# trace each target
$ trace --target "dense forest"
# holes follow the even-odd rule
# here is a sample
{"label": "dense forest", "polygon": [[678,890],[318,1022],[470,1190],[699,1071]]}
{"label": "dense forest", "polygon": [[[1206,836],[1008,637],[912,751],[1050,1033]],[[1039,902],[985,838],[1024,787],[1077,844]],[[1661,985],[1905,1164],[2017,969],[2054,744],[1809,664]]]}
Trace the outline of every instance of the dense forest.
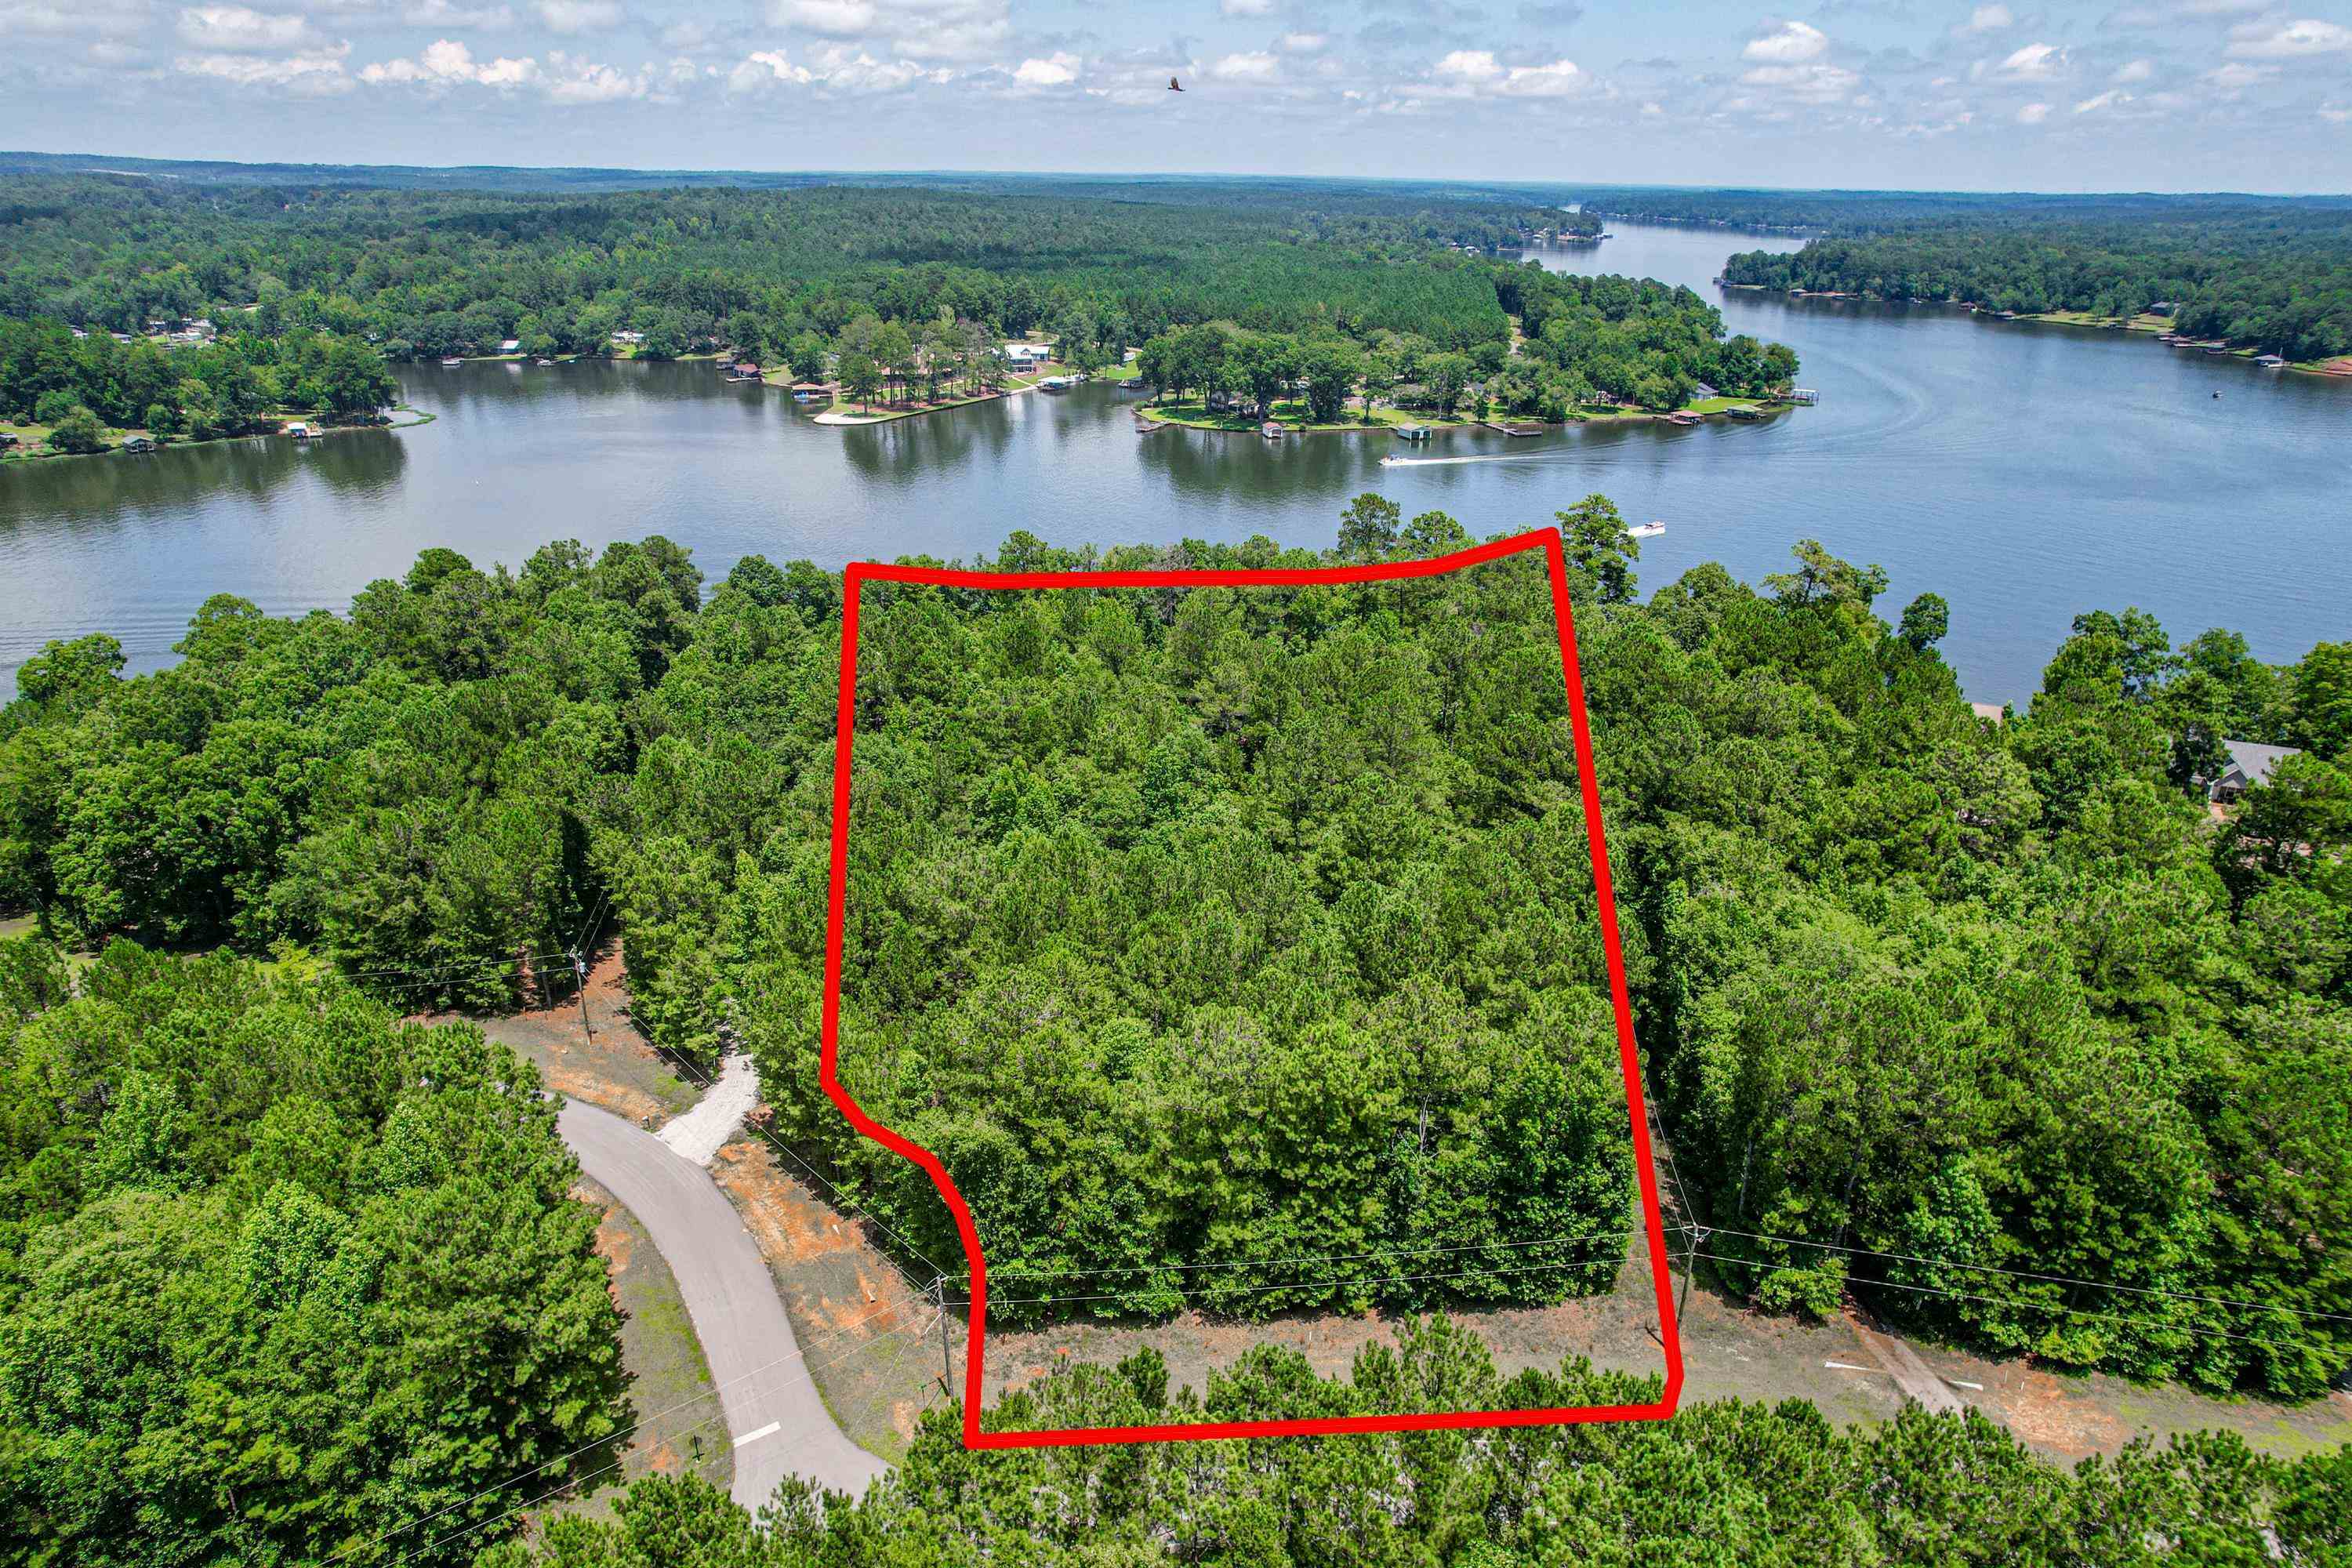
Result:
{"label": "dense forest", "polygon": [[[96,175],[0,178],[0,417],[75,428],[58,446],[88,450],[97,425],[199,436],[247,429],[265,408],[367,415],[395,395],[384,362],[472,353],[674,355],[721,348],[814,382],[835,379],[854,400],[992,390],[1004,380],[996,347],[1008,336],[1046,333],[1067,365],[1092,372],[1147,345],[1147,370],[1215,398],[1299,395],[1318,409],[1395,396],[1447,412],[1472,393],[1509,411],[1563,418],[1597,398],[1672,409],[1703,382],[1759,395],[1794,374],[1787,350],[1724,335],[1718,313],[1689,291],[1625,279],[1566,279],[1449,247],[1512,245],[1538,226],[1591,228],[1597,220],[1517,204],[1307,182],[1150,182],[1134,192],[1080,182],[1011,182],[985,191],[821,186],[535,195],[210,184],[183,187]],[[173,351],[146,335],[154,322],[224,322],[217,343]]]}
{"label": "dense forest", "polygon": [[[576,1171],[534,1072],[467,1025],[412,1025],[310,963],[167,957],[117,941],[75,973],[46,943],[0,942],[0,1560],[14,1563],[383,1563],[365,1543],[389,1522],[438,1513],[454,1528],[491,1524],[508,1505],[484,1489],[541,1467],[549,1484],[597,1472],[631,1421],[603,1260],[591,1248],[598,1213],[566,1195]],[[413,1560],[461,1564],[470,1549],[442,1549]]]}
{"label": "dense forest", "polygon": [[[2024,1568],[2144,1568],[2179,1563],[2340,1568],[2352,1543],[2352,1456],[2320,1454],[2290,1465],[2252,1456],[2235,1437],[2200,1436],[2059,1469],[1981,1417],[1931,1417],[1914,1408],[1875,1430],[1835,1430],[1808,1404],[1699,1405],[1670,1422],[977,1454],[962,1449],[951,1416],[929,1415],[894,1484],[849,1507],[787,1483],[756,1528],[751,1516],[692,1476],[637,1482],[605,1524],[573,1518],[486,1552],[478,1568],[933,1568],[987,1562],[1073,1568],[1190,1563],[1499,1568],[1737,1563],[1759,1568],[1927,1568],[1979,1562]],[[998,1422],[1042,1427],[1181,1419],[1203,1409],[1219,1419],[1587,1403],[1654,1397],[1654,1387],[1572,1364],[1502,1379],[1477,1341],[1440,1319],[1359,1357],[1348,1379],[1318,1379],[1295,1352],[1265,1348],[1212,1378],[1205,1394],[1169,1388],[1167,1372],[1149,1352],[1117,1366],[1066,1366],[996,1408]]]}
{"label": "dense forest", "polygon": [[1018,335],[1083,307],[1124,344],[1174,325],[1223,317],[1257,330],[1376,327],[1423,331],[1452,348],[1506,333],[1483,263],[1438,249],[1447,237],[1490,244],[1557,215],[1483,205],[1437,210],[1361,200],[1245,205],[883,188],[821,187],[783,191],[698,190],[549,195],[199,185],[88,176],[0,178],[0,317],[50,317],[85,327],[138,331],[147,322],[258,304],[295,324],[371,335],[395,358],[482,351],[512,337],[531,352],[605,353],[614,330],[643,331],[656,345],[722,339],[740,348],[785,343],[804,330],[829,336],[861,312],[900,322],[971,319]]}
{"label": "dense forest", "polygon": [[1624,404],[1659,412],[1682,407],[1706,384],[1724,394],[1764,397],[1790,385],[1798,364],[1792,350],[1744,334],[1725,338],[1719,312],[1688,289],[1612,276],[1564,275],[1527,265],[1493,269],[1498,304],[1521,327],[1522,342],[1488,339],[1453,352],[1418,332],[1381,331],[1357,342],[1337,332],[1311,335],[1253,333],[1210,322],[1151,339],[1140,347],[1138,371],[1163,395],[1245,404],[1265,418],[1278,398],[1300,395],[1313,421],[1328,424],[1342,418],[1351,395],[1367,414],[1380,398],[1450,416],[1465,398],[1475,396],[1510,413],[1563,421],[1597,404]]}
{"label": "dense forest", "polygon": [[2340,233],[2352,220],[2352,196],[2282,196],[2226,194],[1975,192],[1589,186],[1572,188],[1581,208],[1608,217],[1844,237],[1965,223],[1988,229],[2062,224],[2192,223],[2246,223],[2318,233]]}
{"label": "dense forest", "polygon": [[[1932,594],[1882,620],[1883,575],[1811,546],[1758,589],[1701,566],[1639,603],[1623,525],[1596,497],[1563,515],[1638,1022],[1685,1193],[1727,1284],[1775,1310],[1829,1311],[1847,1290],[1921,1330],[2053,1363],[2308,1396],[2352,1365],[2352,642],[2269,668],[2224,630],[2174,645],[2139,611],[2086,611],[2025,716],[1996,726],[1972,715],[1936,649],[1948,613]],[[1146,1263],[1229,1261],[1226,1306],[1552,1298],[1622,1193],[1622,1105],[1590,1066],[1606,1048],[1571,766],[1535,564],[1520,557],[1410,586],[1111,595],[892,590],[866,606],[848,1026],[860,1091],[948,1151],[1013,1272],[1056,1273],[1057,1310],[1161,1311],[1186,1294]],[[618,922],[639,1019],[662,1047],[708,1063],[734,1037],[758,1056],[782,1131],[933,1258],[957,1252],[925,1183],[841,1127],[811,1082],[829,818],[837,579],[749,558],[709,595],[686,553],[658,538],[591,555],[559,543],[509,574],[437,549],[337,616],[274,620],[229,597],[207,605],[172,669],[126,681],[107,637],[56,646],[26,666],[0,726],[0,894],[75,941],[121,934],[181,946],[303,944],[401,1005],[513,1006],[595,920]],[[1069,552],[1016,535],[996,565],[1292,565],[1443,552],[1463,536],[1442,513],[1405,521],[1373,496],[1351,506],[1334,552],[1207,543]],[[2205,810],[2223,738],[2302,748],[2224,821]],[[1364,1237],[1374,1262],[1331,1284],[1271,1269],[1306,1235]],[[1554,1165],[1501,1170],[1502,1104],[1541,1117]],[[1549,1237],[1562,1250],[1507,1275],[1481,1248]],[[1402,1266],[1438,1245],[1465,1249],[1459,1270]]]}

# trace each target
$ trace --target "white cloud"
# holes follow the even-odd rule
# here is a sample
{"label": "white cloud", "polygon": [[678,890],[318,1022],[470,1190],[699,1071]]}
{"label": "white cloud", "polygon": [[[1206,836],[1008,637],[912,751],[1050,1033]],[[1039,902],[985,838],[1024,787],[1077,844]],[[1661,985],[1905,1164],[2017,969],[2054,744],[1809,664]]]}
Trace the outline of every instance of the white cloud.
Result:
{"label": "white cloud", "polygon": [[1860,75],[1847,68],[1823,63],[1806,65],[1780,65],[1757,67],[1740,75],[1739,82],[1807,103],[1826,104],[1843,100],[1860,83]]}
{"label": "white cloud", "polygon": [[1320,52],[1329,43],[1327,35],[1311,32],[1292,32],[1284,35],[1280,42],[1284,50],[1290,53],[1309,54]]}
{"label": "white cloud", "polygon": [[468,9],[449,0],[417,0],[404,12],[403,18],[410,26],[440,28],[476,28],[506,30],[513,28],[516,23],[515,13],[505,4]]}
{"label": "white cloud", "polygon": [[2037,80],[2053,79],[2064,74],[2068,53],[2064,47],[2043,43],[2032,43],[2020,47],[2006,58],[1998,68],[2000,75],[2012,80]]}
{"label": "white cloud", "polygon": [[1580,89],[1590,79],[1574,62],[1564,58],[1548,65],[1512,68],[1501,82],[1500,90],[1507,95],[1525,97],[1554,97],[1566,96]]}
{"label": "white cloud", "polygon": [[2050,114],[2052,106],[2044,102],[2034,102],[2024,105],[2018,110],[2015,118],[2019,123],[2030,125],[2041,123]]}
{"label": "white cloud", "polygon": [[1272,54],[1262,51],[1230,53],[1210,66],[1208,75],[1220,79],[1265,81],[1274,79],[1277,73],[1277,62]]}
{"label": "white cloud", "polygon": [[428,45],[417,57],[372,63],[361,68],[359,79],[371,84],[416,84],[436,87],[470,84],[507,90],[538,79],[541,71],[536,60],[530,57],[478,62],[463,42],[444,38]]}
{"label": "white cloud", "polygon": [[1954,30],[1959,35],[1982,34],[2004,29],[2013,25],[2014,17],[2007,5],[1995,3],[1976,6],[1968,22]]}
{"label": "white cloud", "polygon": [[1228,17],[1252,17],[1265,16],[1272,10],[1272,0],[1221,0],[1220,9],[1223,15]]}
{"label": "white cloud", "polygon": [[898,90],[920,82],[946,83],[956,74],[944,68],[928,68],[908,59],[881,59],[863,50],[832,45],[814,53],[805,65],[796,63],[782,50],[756,51],[736,65],[727,75],[728,89],[743,94],[782,85],[816,88],[856,94],[882,93]]}
{"label": "white cloud", "polygon": [[2236,92],[2255,85],[2277,74],[2278,67],[2249,65],[2231,61],[2204,74],[2204,79],[2224,91]]}
{"label": "white cloud", "polygon": [[2133,101],[2133,95],[2116,89],[2110,89],[2074,104],[2073,112],[2078,115],[2128,104]]}
{"label": "white cloud", "polygon": [[181,9],[176,30],[182,40],[203,48],[226,51],[269,51],[298,50],[317,41],[305,16],[263,13],[236,5],[212,5]]}
{"label": "white cloud", "polygon": [[2330,21],[2307,18],[2284,22],[2264,21],[2242,25],[2231,29],[2231,40],[2225,52],[2230,58],[2271,59],[2294,58],[2352,51],[2352,29]]}
{"label": "white cloud", "polygon": [[1433,74],[1442,79],[1474,85],[1491,82],[1502,77],[1502,68],[1493,52],[1483,50],[1455,50],[1440,58],[1433,67]]}
{"label": "white cloud", "polygon": [[1818,29],[1800,21],[1789,20],[1748,40],[1742,52],[1743,58],[1785,64],[1811,60],[1822,54],[1828,47],[1826,36]]}
{"label": "white cloud", "polygon": [[2352,122],[2352,106],[2327,104],[2321,107],[2317,111],[2319,117],[2332,123],[2342,124]]}
{"label": "white cloud", "polygon": [[770,7],[771,18],[779,24],[833,37],[852,37],[873,29],[878,13],[871,0],[780,0]]}
{"label": "white cloud", "polygon": [[749,92],[781,83],[791,85],[810,85],[814,78],[807,68],[793,63],[782,50],[756,51],[737,64],[730,73],[728,83],[730,91]]}
{"label": "white cloud", "polygon": [[623,11],[617,0],[537,0],[536,9],[546,25],[555,32],[566,35],[610,29],[622,20]]}
{"label": "white cloud", "polygon": [[2110,79],[2118,84],[2126,84],[2141,82],[2151,79],[2155,71],[2153,60],[2144,58],[2133,59],[2116,69]]}
{"label": "white cloud", "polygon": [[1082,63],[1078,56],[1057,51],[1046,58],[1025,58],[1013,73],[1015,80],[1024,87],[1042,88],[1067,85],[1076,80]]}
{"label": "white cloud", "polygon": [[1663,117],[1664,110],[1657,101],[1643,101],[1639,111],[1643,117],[1651,118]]}
{"label": "white cloud", "polygon": [[650,83],[644,71],[630,76],[611,66],[570,56],[561,51],[551,51],[543,87],[550,100],[566,104],[591,104],[646,97]]}
{"label": "white cloud", "polygon": [[177,58],[173,65],[180,73],[215,79],[243,87],[279,88],[308,97],[348,91],[352,85],[342,63],[346,47],[272,58],[248,55],[218,54]]}

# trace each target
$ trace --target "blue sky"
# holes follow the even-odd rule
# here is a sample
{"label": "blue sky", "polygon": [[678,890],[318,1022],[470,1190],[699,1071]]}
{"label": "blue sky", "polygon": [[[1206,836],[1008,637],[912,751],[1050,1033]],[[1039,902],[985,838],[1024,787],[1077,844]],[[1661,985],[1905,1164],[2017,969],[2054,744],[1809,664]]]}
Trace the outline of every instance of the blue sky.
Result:
{"label": "blue sky", "polygon": [[1144,5],[1034,0],[773,0],[719,8],[648,0],[0,0],[0,147],[253,160],[756,168],[1192,171],[1927,188],[2352,191],[2352,16],[2343,0],[2122,0],[2080,6],[1938,0],[1827,0],[1787,9],[1713,1],[1668,8],[1553,0],[1201,0]]}

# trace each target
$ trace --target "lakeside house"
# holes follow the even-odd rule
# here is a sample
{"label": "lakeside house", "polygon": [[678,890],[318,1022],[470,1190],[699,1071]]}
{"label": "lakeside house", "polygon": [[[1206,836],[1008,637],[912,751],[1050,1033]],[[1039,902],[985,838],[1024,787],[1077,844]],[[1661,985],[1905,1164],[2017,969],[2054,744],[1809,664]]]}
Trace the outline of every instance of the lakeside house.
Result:
{"label": "lakeside house", "polygon": [[2237,801],[2248,789],[2268,783],[2278,763],[2287,758],[2303,754],[2299,749],[2224,739],[2223,745],[2229,762],[2218,777],[2207,781],[2209,800],[2220,805]]}
{"label": "lakeside house", "polygon": [[641,331],[623,330],[611,333],[611,341],[615,344],[626,346],[643,343],[645,334]]}
{"label": "lakeside house", "polygon": [[310,425],[303,421],[294,421],[288,424],[285,428],[285,434],[297,441],[307,441],[316,434]]}
{"label": "lakeside house", "polygon": [[1706,383],[1699,382],[1694,387],[1692,395],[1696,398],[1712,398],[1721,395],[1717,388]]}
{"label": "lakeside house", "polygon": [[1003,357],[1008,363],[1016,367],[1042,365],[1052,358],[1052,349],[1050,345],[1018,342],[1006,342],[1003,348]]}
{"label": "lakeside house", "polygon": [[509,338],[501,341],[497,348],[499,354],[514,354],[520,352],[520,342],[518,339]]}

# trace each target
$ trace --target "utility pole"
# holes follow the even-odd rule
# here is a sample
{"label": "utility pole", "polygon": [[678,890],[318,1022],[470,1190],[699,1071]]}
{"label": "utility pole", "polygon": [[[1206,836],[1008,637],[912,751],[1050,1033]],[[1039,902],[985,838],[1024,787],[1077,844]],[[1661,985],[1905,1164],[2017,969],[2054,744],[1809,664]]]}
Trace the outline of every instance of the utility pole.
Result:
{"label": "utility pole", "polygon": [[929,1290],[938,1314],[942,1357],[942,1373],[941,1383],[943,1393],[950,1399],[954,1398],[949,1321],[944,1288],[945,1275],[935,1279]]}
{"label": "utility pole", "polygon": [[593,1029],[590,1025],[584,993],[587,971],[583,958],[577,949],[572,949],[569,954],[575,974],[576,984],[575,994],[579,1003],[584,1039],[593,1039]]}
{"label": "utility pole", "polygon": [[1689,1239],[1685,1257],[1685,1275],[1676,1309],[1678,1323],[1685,1315],[1697,1249],[1706,1241],[1708,1233],[1702,1227],[1690,1224],[1687,1233]]}

